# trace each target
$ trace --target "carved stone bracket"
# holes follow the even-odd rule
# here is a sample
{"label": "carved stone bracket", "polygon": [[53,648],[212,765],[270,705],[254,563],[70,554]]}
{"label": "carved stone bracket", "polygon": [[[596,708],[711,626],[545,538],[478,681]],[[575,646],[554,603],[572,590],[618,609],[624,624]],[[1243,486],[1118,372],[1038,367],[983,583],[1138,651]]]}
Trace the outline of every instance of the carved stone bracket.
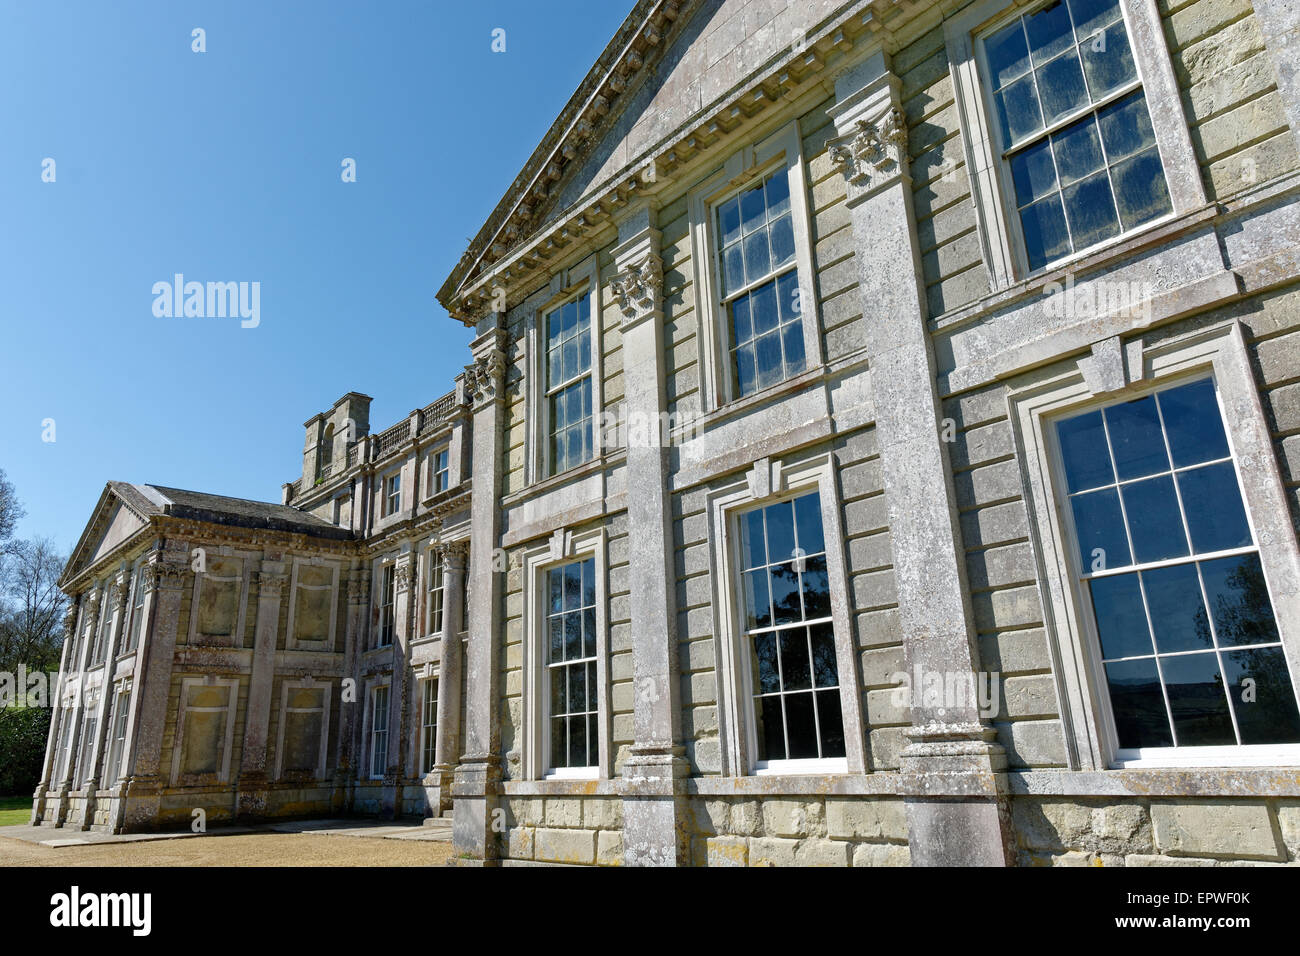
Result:
{"label": "carved stone bracket", "polygon": [[409,590],[412,582],[412,565],[408,557],[405,561],[399,560],[395,566],[395,587],[396,593],[403,593]]}
{"label": "carved stone bracket", "polygon": [[642,318],[661,307],[663,279],[663,270],[661,258],[652,251],[647,251],[640,259],[629,264],[614,276],[611,283],[612,292],[618,300],[625,324]]}
{"label": "carved stone bracket", "polygon": [[368,603],[370,592],[370,578],[365,569],[353,571],[348,581],[347,588],[348,601],[350,605],[364,605]]}
{"label": "carved stone bracket", "polygon": [[496,398],[500,393],[505,371],[505,354],[501,344],[502,334],[490,339],[474,351],[474,362],[470,365],[465,366],[464,381],[464,392],[466,404],[476,406]]}
{"label": "carved stone bracket", "polygon": [[907,141],[907,128],[905,119],[899,108],[891,107],[882,117],[874,122],[858,118],[849,133],[830,142],[829,151],[832,163],[846,175],[850,183],[868,190],[873,189],[890,181],[901,172],[906,161]]}
{"label": "carved stone bracket", "polygon": [[143,582],[147,591],[152,589],[167,590],[179,590],[185,586],[186,571],[185,567],[169,564],[155,563],[144,566],[145,575]]}

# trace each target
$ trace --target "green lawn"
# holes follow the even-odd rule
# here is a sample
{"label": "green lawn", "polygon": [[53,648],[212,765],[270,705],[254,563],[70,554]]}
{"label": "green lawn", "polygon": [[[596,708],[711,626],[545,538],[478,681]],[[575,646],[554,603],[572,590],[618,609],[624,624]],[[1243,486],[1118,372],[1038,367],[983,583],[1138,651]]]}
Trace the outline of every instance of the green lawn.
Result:
{"label": "green lawn", "polygon": [[30,820],[33,802],[31,797],[13,796],[11,797],[0,797],[0,826],[4,826],[20,824],[27,824]]}

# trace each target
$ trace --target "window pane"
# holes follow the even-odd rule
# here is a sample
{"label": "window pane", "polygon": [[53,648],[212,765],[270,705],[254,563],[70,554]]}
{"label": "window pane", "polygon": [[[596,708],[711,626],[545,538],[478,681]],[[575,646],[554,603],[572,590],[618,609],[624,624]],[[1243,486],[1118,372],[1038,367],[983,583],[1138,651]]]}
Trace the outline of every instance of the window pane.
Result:
{"label": "window pane", "polygon": [[1282,649],[1277,646],[1255,650],[1231,651],[1223,655],[1225,675],[1243,745],[1300,742],[1300,720],[1290,676]]}
{"label": "window pane", "polygon": [[1026,248],[1031,269],[1038,269],[1051,261],[1069,253],[1070,245],[1060,198],[1056,195],[1021,209],[1021,220]]}
{"label": "window pane", "polygon": [[1129,525],[1135,562],[1144,563],[1164,560],[1188,555],[1188,548],[1172,480],[1167,474],[1122,486],[1122,494]]}
{"label": "window pane", "polygon": [[1068,490],[1074,492],[1113,483],[1114,478],[1101,415],[1099,411],[1074,417],[1060,422],[1057,427]]}
{"label": "window pane", "polygon": [[1063,189],[1063,197],[1075,250],[1085,249],[1118,234],[1120,229],[1114,206],[1108,175],[1103,171]]}
{"label": "window pane", "polygon": [[810,635],[813,677],[817,688],[838,687],[838,666],[834,640],[833,627],[829,622],[810,627]]}
{"label": "window pane", "polygon": [[788,173],[782,170],[773,174],[766,182],[766,199],[769,219],[775,219],[789,210],[790,199]]}
{"label": "window pane", "polygon": [[738,348],[735,354],[738,395],[743,396],[753,392],[757,385],[756,354],[757,347],[751,343]]}
{"label": "window pane", "polygon": [[805,569],[801,578],[805,620],[812,620],[830,616],[831,610],[825,554],[805,559]]}
{"label": "window pane", "polygon": [[766,229],[745,236],[743,241],[745,268],[745,281],[749,282],[759,279],[770,271],[771,263]]}
{"label": "window pane", "polygon": [[1141,399],[1106,408],[1105,413],[1117,473],[1121,481],[1170,470],[1154,398],[1148,396]]}
{"label": "window pane", "polygon": [[583,657],[595,657],[597,652],[596,618],[595,607],[584,609],[581,613],[583,637]]}
{"label": "window pane", "polygon": [[1024,18],[1030,47],[1035,65],[1040,64],[1066,49],[1073,43],[1073,32],[1068,12],[1064,3],[1057,0],[1041,10]]}
{"label": "window pane", "polygon": [[738,242],[725,248],[723,254],[724,284],[724,295],[744,285],[744,268],[741,244]]}
{"label": "window pane", "polygon": [[1213,645],[1195,564],[1183,564],[1147,571],[1142,574],[1156,646],[1161,653],[1211,649]]}
{"label": "window pane", "polygon": [[780,333],[773,332],[759,337],[756,342],[757,387],[761,389],[777,384],[784,378]]}
{"label": "window pane", "polygon": [[763,566],[766,562],[766,555],[764,535],[763,509],[759,508],[748,512],[742,517],[741,526],[743,559],[745,563],[745,569]]}
{"label": "window pane", "polygon": [[1089,105],[1088,94],[1084,84],[1082,69],[1077,54],[1072,51],[1048,63],[1036,72],[1039,92],[1045,123],[1052,123],[1073,111]]}
{"label": "window pane", "polygon": [[1151,149],[1118,164],[1111,171],[1117,195],[1117,202],[1124,228],[1129,229],[1167,214],[1172,209],[1162,167],[1156,150]]}
{"label": "window pane", "polygon": [[1094,101],[1099,100],[1135,78],[1136,72],[1124,24],[1117,22],[1083,42],[1080,48],[1089,89]]}
{"label": "window pane", "polygon": [[1258,555],[1250,554],[1203,562],[1200,566],[1214,622],[1215,632],[1220,648],[1274,642],[1280,639]]}
{"label": "window pane", "polygon": [[1118,496],[1114,488],[1075,496],[1071,501],[1080,551],[1081,566],[1085,571],[1093,570],[1095,558],[1102,562],[1096,570],[1122,567],[1132,563],[1123,525]]}
{"label": "window pane", "polygon": [[804,692],[784,696],[785,712],[789,753],[789,759],[802,759],[817,758],[819,755],[812,692]]}
{"label": "window pane", "polygon": [[1228,457],[1229,451],[1212,380],[1207,379],[1162,392],[1158,397],[1174,465],[1179,467]]}
{"label": "window pane", "polygon": [[1213,652],[1161,658],[1160,664],[1175,728],[1178,746],[1209,746],[1232,745],[1236,743],[1217,657]]}
{"label": "window pane", "polygon": [[589,709],[587,705],[586,670],[584,665],[581,664],[567,668],[568,696],[568,713],[582,713]]}
{"label": "window pane", "polygon": [[1049,141],[1046,139],[1019,152],[1011,158],[1011,168],[1016,191],[1018,205],[1026,205],[1031,202],[1049,195],[1057,188],[1057,178]]}
{"label": "window pane", "polygon": [[723,245],[730,244],[740,237],[740,228],[739,197],[736,197],[720,205],[718,211],[719,235]]}
{"label": "window pane", "polygon": [[771,614],[767,581],[767,572],[764,568],[748,572],[743,575],[745,601],[748,629],[761,628],[771,625]]}
{"label": "window pane", "polygon": [[748,234],[756,230],[765,223],[765,200],[762,186],[758,185],[747,190],[740,195],[740,208],[743,234]]}
{"label": "window pane", "polygon": [[797,271],[789,271],[777,279],[777,296],[779,307],[780,321],[784,323],[797,320],[802,313],[802,304]]}
{"label": "window pane", "polygon": [[567,765],[567,757],[568,749],[567,745],[566,722],[565,717],[554,717],[551,721],[551,743],[550,752],[552,765],[556,767],[562,767]]}
{"label": "window pane", "polygon": [[788,559],[794,555],[795,549],[794,510],[792,501],[783,501],[765,508],[768,549],[768,561],[777,561]]}
{"label": "window pane", "polygon": [[1056,167],[1062,183],[1074,182],[1102,169],[1105,163],[1100,144],[1095,117],[1090,115],[1051,136]]}
{"label": "window pane", "polygon": [[762,761],[785,759],[784,726],[780,696],[755,698],[755,715],[758,746],[758,759]]}
{"label": "window pane", "polygon": [[733,342],[738,345],[742,344],[751,339],[753,333],[750,312],[750,299],[746,296],[737,300],[731,304],[733,324]]}
{"label": "window pane", "polygon": [[995,102],[1001,123],[1005,148],[1042,128],[1042,122],[1033,73],[1013,82],[995,94]]}
{"label": "window pane", "polygon": [[1103,659],[1134,657],[1154,653],[1147,625],[1137,575],[1126,574],[1091,580],[1090,587]]}
{"label": "window pane", "polygon": [[1182,495],[1194,552],[1203,553],[1251,545],[1252,541],[1243,507],[1233,464],[1227,461],[1178,473],[1177,480]]}
{"label": "window pane", "polygon": [[779,641],[783,689],[787,691],[809,689],[812,685],[807,632],[805,628],[780,632]]}
{"label": "window pane", "polygon": [[1143,93],[1139,90],[1100,110],[1098,116],[1102,139],[1109,162],[1114,163],[1121,158],[1134,154],[1154,144],[1154,136]]}
{"label": "window pane", "polygon": [[821,757],[826,758],[844,757],[846,753],[839,690],[829,690],[816,693],[817,713],[821,737]]}
{"label": "window pane", "polygon": [[785,563],[769,567],[769,584],[771,591],[774,618],[772,624],[780,624],[794,623],[802,620],[802,616],[797,576],[790,563]]}
{"label": "window pane", "polygon": [[801,496],[793,501],[799,547],[807,554],[816,554],[825,550],[819,494],[814,493]]}
{"label": "window pane", "polygon": [[1083,43],[1102,27],[1121,17],[1118,0],[1069,0],[1069,5],[1078,39]]}
{"label": "window pane", "polygon": [[754,647],[753,662],[756,692],[762,694],[775,693],[780,690],[780,679],[778,670],[776,634],[770,632],[754,636]]}
{"label": "window pane", "polygon": [[804,369],[805,355],[802,324],[798,322],[784,325],[781,335],[784,352],[785,372],[787,376],[796,374]]}
{"label": "window pane", "polygon": [[795,254],[795,248],[791,216],[787,215],[774,222],[770,231],[771,253],[771,263],[773,267],[781,265],[793,259]]}
{"label": "window pane", "polygon": [[1120,662],[1104,665],[1119,747],[1124,748],[1155,747],[1172,746],[1172,740],[1163,696],[1154,658]]}
{"label": "window pane", "polygon": [[994,34],[986,41],[985,50],[995,89],[1001,88],[1011,80],[1026,73],[1029,68],[1028,50],[1023,28],[1019,20]]}
{"label": "window pane", "polygon": [[769,282],[754,290],[750,295],[750,308],[753,321],[755,334],[759,335],[776,328],[779,321],[775,282]]}

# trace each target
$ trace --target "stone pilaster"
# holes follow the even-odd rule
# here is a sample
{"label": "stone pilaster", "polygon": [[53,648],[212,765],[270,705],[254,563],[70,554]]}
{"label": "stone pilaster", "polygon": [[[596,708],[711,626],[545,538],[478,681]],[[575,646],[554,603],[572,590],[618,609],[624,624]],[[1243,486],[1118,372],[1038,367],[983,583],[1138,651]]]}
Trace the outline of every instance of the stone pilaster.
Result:
{"label": "stone pilaster", "polygon": [[139,706],[131,774],[127,782],[123,827],[127,831],[153,828],[158,818],[161,790],[168,784],[160,762],[184,587],[188,578],[188,548],[182,543],[168,542],[161,552],[150,557],[146,582],[152,580],[154,607],[149,634],[142,642],[145,652],[143,669],[137,672]]}
{"label": "stone pilaster", "polygon": [[1255,15],[1269,56],[1277,76],[1277,86],[1283,102],[1296,147],[1300,150],[1300,4],[1293,0],[1253,0]]}
{"label": "stone pilaster", "polygon": [[367,564],[350,569],[347,584],[347,608],[344,632],[345,679],[340,695],[338,752],[334,781],[334,810],[341,811],[351,808],[358,774],[357,756],[364,711],[364,702],[358,680],[361,651],[366,639],[370,599],[370,571]]}
{"label": "stone pilaster", "polygon": [[[839,135],[830,146],[832,159],[846,177],[871,371],[877,437],[881,454],[906,665],[910,675],[936,674],[963,680],[975,678],[974,632],[947,447],[941,440],[934,357],[927,326],[906,145],[907,131],[899,100],[899,82],[881,51],[836,78],[837,104],[829,110]],[[954,706],[926,706],[914,692],[907,745],[901,754],[913,864],[920,865],[1004,865],[1008,863],[1006,806],[999,792],[999,775],[1006,761],[992,729],[981,720],[973,694]],[[929,796],[936,792],[965,794],[958,798]]]}
{"label": "stone pilaster", "polygon": [[499,701],[497,695],[503,581],[492,560],[500,539],[501,512],[500,506],[506,334],[503,314],[492,313],[479,322],[472,348],[474,364],[465,368],[464,397],[472,409],[471,498],[471,526],[469,580],[469,637],[466,658],[466,699],[463,751],[455,771],[454,793],[453,842],[458,859],[490,862],[498,857],[497,835],[492,826],[501,777]]}
{"label": "stone pilaster", "polygon": [[268,737],[273,691],[280,610],[287,581],[286,563],[269,554],[261,563],[257,578],[257,602],[254,645],[245,716],[245,725],[238,780],[236,810],[238,817],[255,820],[264,815],[266,808],[268,776],[267,771]]}
{"label": "stone pilaster", "polygon": [[396,559],[394,569],[394,627],[389,704],[388,753],[381,800],[381,818],[392,819],[401,815],[403,783],[407,775],[406,754],[409,737],[409,718],[412,677],[410,664],[415,566],[415,555],[407,543]]}
{"label": "stone pilaster", "polygon": [[87,794],[81,829],[88,829],[93,825],[98,799],[97,792],[117,782],[102,780],[105,757],[111,738],[109,723],[115,692],[113,680],[118,652],[125,630],[126,618],[129,607],[131,582],[129,569],[123,568],[109,583],[109,598],[107,612],[111,615],[104,650],[104,672],[101,680],[95,715],[95,739],[86,743],[92,747],[89,781],[85,786]]}
{"label": "stone pilaster", "polygon": [[461,754],[461,685],[463,664],[459,624],[462,619],[464,595],[464,580],[468,550],[464,542],[449,542],[442,546],[444,598],[439,667],[435,765],[424,780],[430,815],[435,817],[452,808],[452,790],[455,766]]}
{"label": "stone pilaster", "polygon": [[64,638],[58,677],[51,691],[51,718],[41,778],[33,796],[33,809],[30,821],[31,825],[39,825],[43,819],[48,797],[59,793],[61,782],[51,779],[57,771],[58,741],[69,715],[62,706],[63,691],[70,672],[75,666],[77,646],[78,621],[85,608],[79,596],[74,597],[63,619]]}
{"label": "stone pilaster", "polygon": [[628,523],[637,543],[629,552],[629,577],[637,583],[630,595],[633,672],[633,744],[623,766],[624,862],[636,866],[672,866],[689,862],[680,787],[689,770],[680,743],[680,714],[676,612],[671,542],[671,504],[667,487],[668,435],[662,425],[667,407],[663,349],[662,268],[659,231],[654,225],[654,210],[642,203],[619,224],[619,244],[613,252],[617,271],[611,287],[620,305],[624,362]]}

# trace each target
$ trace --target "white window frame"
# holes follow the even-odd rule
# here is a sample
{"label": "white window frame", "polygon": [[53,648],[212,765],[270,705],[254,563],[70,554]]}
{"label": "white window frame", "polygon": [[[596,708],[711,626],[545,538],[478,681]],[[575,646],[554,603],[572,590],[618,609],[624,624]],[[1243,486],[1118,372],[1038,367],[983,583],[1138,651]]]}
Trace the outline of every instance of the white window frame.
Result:
{"label": "white window frame", "polygon": [[[236,712],[239,708],[239,678],[188,677],[181,680],[179,704],[173,746],[172,771],[171,778],[173,786],[205,784],[210,774],[189,774],[182,771],[182,763],[185,722],[188,709],[187,704],[188,690],[192,685],[228,687],[228,705],[224,708],[226,715],[226,722],[220,771],[216,775],[215,783],[228,783],[230,779],[230,768],[232,760],[234,729]],[[215,711],[219,708],[199,708],[205,712]]]}
{"label": "white window frame", "polygon": [[[329,562],[319,557],[295,558],[292,563],[290,578],[289,601],[286,626],[286,650],[302,650],[332,652],[335,647],[337,631],[338,591],[340,576],[340,566],[338,562]],[[313,590],[329,590],[329,616],[328,631],[322,640],[303,641],[295,637],[295,629],[299,568],[304,565],[318,567],[325,566],[331,569],[331,583],[325,586],[301,586]]]}
{"label": "white window frame", "polygon": [[99,708],[100,690],[96,688],[88,688],[84,695],[81,716],[81,725],[78,732],[78,745],[72,782],[74,790],[80,790],[93,782],[88,776],[93,773],[96,739],[99,728]]}
{"label": "white window frame", "polygon": [[123,631],[123,645],[118,654],[118,658],[134,656],[144,635],[143,621],[147,598],[144,588],[144,577],[145,563],[142,559],[132,569],[129,604],[127,612],[128,616]]}
{"label": "white window frame", "polygon": [[[436,763],[436,748],[438,695],[442,692],[439,683],[439,677],[435,675],[418,680],[419,694],[419,725],[420,729],[417,756],[417,764],[421,777],[430,772]],[[429,712],[429,691],[436,688],[433,694],[433,713],[431,722]],[[426,768],[425,764],[425,754],[432,744],[432,758]],[[430,733],[434,739],[429,741]]]}
{"label": "white window frame", "polygon": [[398,468],[383,475],[381,480],[380,517],[387,518],[400,512],[402,507],[402,490],[401,486],[402,468]]}
{"label": "white window frame", "polygon": [[228,548],[207,548],[207,561],[217,559],[239,561],[241,566],[239,574],[234,576],[214,576],[210,571],[195,572],[191,598],[188,642],[191,646],[200,643],[198,607],[202,588],[206,579],[210,577],[214,580],[238,582],[238,604],[234,634],[230,636],[229,642],[214,643],[208,640],[202,642],[202,646],[214,646],[240,648],[244,646],[247,607],[249,591],[254,555],[248,552],[232,550]]}
{"label": "white window frame", "polygon": [[450,488],[450,444],[443,444],[432,449],[428,456],[428,463],[430,478],[429,496],[440,494]]}
{"label": "white window frame", "polygon": [[[760,459],[742,479],[710,491],[707,505],[709,545],[713,560],[713,599],[722,773],[731,776],[860,773],[866,772],[867,752],[859,670],[850,609],[851,599],[843,547],[844,535],[832,453],[828,452],[789,462]],[[741,590],[739,516],[755,507],[813,492],[819,493],[829,583],[846,756],[841,758],[778,760],[758,765],[749,646]]]}
{"label": "white window frame", "polygon": [[[697,265],[693,287],[701,335],[700,380],[702,412],[707,413],[739,400],[731,367],[731,334],[718,271],[718,246],[716,232],[716,208],[727,200],[784,167],[788,174],[795,253],[804,326],[805,369],[794,378],[825,365],[819,306],[817,301],[807,174],[797,120],[786,125],[757,142],[733,152],[725,161],[723,167],[688,193],[692,259]],[[749,394],[743,400],[771,393],[791,381],[787,379]]]}
{"label": "white window frame", "polygon": [[1205,205],[1206,196],[1163,31],[1163,22],[1154,0],[1119,0],[1140,85],[1144,92],[1170,196],[1172,212],[1098,244],[1053,261],[1031,273],[1028,267],[1008,164],[1003,161],[996,115],[990,102],[991,86],[983,51],[983,39],[1018,16],[1033,12],[1047,2],[1021,6],[1006,0],[980,0],[944,22],[946,49],[952,75],[960,131],[961,158],[965,161],[978,223],[982,257],[993,293],[1007,288],[1018,281],[1059,270],[1078,260],[1142,234]]}
{"label": "white window frame", "polygon": [[[546,545],[527,550],[523,557],[524,574],[525,638],[523,651],[524,697],[524,723],[521,760],[523,780],[610,779],[613,769],[609,664],[608,586],[608,562],[604,528],[596,528],[580,532],[557,530]],[[597,687],[598,764],[594,767],[574,768],[553,768],[550,759],[548,652],[546,571],[588,558],[594,559],[597,645],[596,663]]]}
{"label": "white window frame", "polygon": [[[366,772],[366,780],[384,780],[392,745],[392,681],[387,679],[376,682],[367,688],[367,708],[365,718]],[[383,766],[376,773],[375,762],[375,734],[376,698],[380,690],[386,691],[386,705],[383,711],[385,723],[384,729],[385,739]]]}
{"label": "white window frame", "polygon": [[[375,618],[375,628],[369,650],[379,650],[391,647],[396,643],[396,607],[397,589],[396,556],[377,562],[375,573],[375,579],[371,589],[377,614]],[[386,572],[391,572],[393,584],[391,604],[384,604],[386,596],[385,578]],[[389,622],[390,633],[388,641],[382,644],[384,628],[386,607],[391,615]]]}
{"label": "white window frame", "polygon": [[[446,578],[445,565],[441,548],[436,545],[431,545],[424,550],[424,626],[426,637],[439,637],[444,630],[446,606]],[[437,619],[435,622],[435,594],[437,595],[436,608]]]}
{"label": "white window frame", "polygon": [[123,776],[123,759],[125,755],[131,700],[131,684],[129,680],[112,685],[113,701],[109,711],[109,732],[108,743],[109,747],[103,783],[110,787],[116,784]]}
{"label": "white window frame", "polygon": [[[1101,352],[1014,379],[1008,397],[1013,428],[1024,453],[1021,466],[1039,579],[1044,583],[1044,612],[1066,741],[1068,769],[1102,770],[1131,768],[1289,766],[1300,764],[1300,744],[1162,748],[1128,757],[1118,747],[1092,611],[1079,587],[1077,549],[1068,517],[1058,502],[1057,489],[1064,486],[1054,423],[1066,417],[1212,375],[1217,387],[1228,442],[1236,469],[1249,525],[1257,547],[1294,688],[1300,695],[1300,593],[1279,583],[1300,581],[1300,554],[1266,418],[1261,405],[1242,329],[1236,321],[1179,335],[1147,346],[1140,340],[1128,343],[1127,356],[1114,352],[1119,367],[1108,377],[1092,372]],[[1090,381],[1128,382],[1111,391],[1089,385]]]}
{"label": "white window frame", "polygon": [[[600,428],[603,405],[603,301],[596,254],[591,254],[580,261],[555,273],[546,287],[535,294],[525,304],[528,314],[524,334],[528,358],[525,384],[530,415],[526,415],[526,483],[533,484],[570,474],[603,459],[604,450]],[[550,408],[548,383],[546,322],[548,313],[590,293],[591,337],[592,427],[593,456],[586,461],[562,471],[554,471],[550,450]]]}
{"label": "white window frame", "polygon": [[[722,773],[729,776],[864,773],[868,763],[858,653],[850,611],[851,603],[843,541],[842,505],[835,484],[836,465],[830,451],[789,462],[760,459],[742,479],[710,491],[707,505],[709,545],[716,573],[712,580]],[[754,508],[812,492],[819,494],[824,534],[846,755],[842,758],[775,760],[759,766],[753,702],[754,693],[741,587],[740,515]]]}
{"label": "white window frame", "polygon": [[309,677],[299,681],[285,681],[282,686],[276,749],[275,779],[284,778],[284,743],[287,726],[287,717],[290,712],[314,712],[317,708],[289,708],[289,699],[291,692],[296,689],[322,690],[321,723],[321,735],[317,765],[313,772],[313,779],[319,780],[325,777],[330,727],[330,716],[333,693],[333,682],[316,681]]}
{"label": "white window frame", "polygon": [[109,637],[113,616],[112,599],[111,595],[112,585],[111,580],[107,579],[101,582],[100,590],[99,613],[87,663],[87,671],[103,664],[107,656]]}

